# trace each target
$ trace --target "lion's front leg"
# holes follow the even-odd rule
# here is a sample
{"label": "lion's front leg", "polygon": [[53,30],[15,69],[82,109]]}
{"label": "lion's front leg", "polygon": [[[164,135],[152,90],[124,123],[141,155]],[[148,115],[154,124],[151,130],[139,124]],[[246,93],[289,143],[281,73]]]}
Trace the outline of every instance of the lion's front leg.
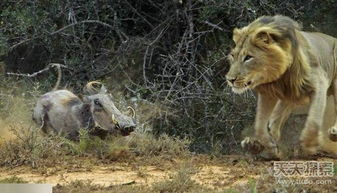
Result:
{"label": "lion's front leg", "polygon": [[255,138],[246,137],[241,143],[242,147],[247,151],[253,154],[258,154],[265,150],[270,153],[275,155],[272,156],[277,156],[277,147],[274,141],[271,137],[268,131],[267,125],[272,112],[276,104],[277,100],[276,98],[266,96],[266,95],[259,94],[258,98],[257,111],[255,121]]}
{"label": "lion's front leg", "polygon": [[305,127],[301,134],[300,139],[301,146],[303,149],[305,154],[309,155],[313,155],[317,153],[318,147],[318,135],[320,130],[322,126],[324,115],[326,105],[327,95],[327,91],[329,86],[328,81],[324,79],[321,75],[321,79],[315,81],[315,90],[311,96],[311,103],[306,123],[305,122]]}
{"label": "lion's front leg", "polygon": [[269,121],[269,123],[270,133],[273,139],[277,142],[280,140],[281,136],[281,129],[289,117],[293,110],[295,106],[294,104],[280,100],[279,100],[276,105]]}
{"label": "lion's front leg", "polygon": [[[330,129],[329,127],[328,133],[330,140],[334,142],[337,142],[337,119],[336,119],[334,124]],[[337,114],[337,79],[335,79],[332,84],[333,88],[333,93],[334,101],[335,107],[334,105],[335,110],[335,114]]]}

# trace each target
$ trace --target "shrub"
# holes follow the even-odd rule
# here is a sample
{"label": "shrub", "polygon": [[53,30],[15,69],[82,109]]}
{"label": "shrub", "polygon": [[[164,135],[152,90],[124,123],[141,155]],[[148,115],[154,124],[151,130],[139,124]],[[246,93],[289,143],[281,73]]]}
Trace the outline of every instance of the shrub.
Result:
{"label": "shrub", "polygon": [[164,134],[159,136],[160,137],[156,137],[151,134],[145,133],[141,134],[137,133],[137,134],[131,137],[128,141],[128,145],[130,148],[132,152],[139,156],[143,156],[148,157],[153,156],[176,157],[183,157],[189,154],[188,148],[190,143],[190,141],[186,139],[184,139],[174,138]]}
{"label": "shrub", "polygon": [[0,184],[19,184],[28,183],[28,182],[19,177],[15,176],[11,176],[13,177],[7,177],[3,179],[0,180]]}
{"label": "shrub", "polygon": [[3,140],[0,144],[0,165],[13,167],[23,165],[28,165],[34,168],[37,168],[41,166],[53,166],[63,161],[64,159],[65,153],[62,149],[63,139],[57,136],[44,137],[40,135],[38,130],[30,128],[13,128],[10,130],[14,133],[14,138],[12,139]]}

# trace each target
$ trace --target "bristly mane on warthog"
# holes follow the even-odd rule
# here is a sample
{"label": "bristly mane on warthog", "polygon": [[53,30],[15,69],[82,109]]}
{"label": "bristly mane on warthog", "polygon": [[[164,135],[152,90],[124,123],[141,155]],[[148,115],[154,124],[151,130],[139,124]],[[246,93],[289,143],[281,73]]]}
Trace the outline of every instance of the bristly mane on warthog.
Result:
{"label": "bristly mane on warthog", "polygon": [[[82,128],[90,131],[97,127],[108,132],[120,134],[127,137],[136,127],[134,116],[135,116],[135,111],[130,107],[128,108],[129,112],[124,114],[119,111],[113,103],[111,95],[108,94],[104,86],[98,82],[94,81],[87,84],[85,88],[86,93],[89,94],[81,99],[70,91],[66,90],[56,90],[58,86],[57,84],[53,90],[41,96],[37,102],[33,112],[33,119],[37,124],[41,126],[42,131],[46,133],[51,130],[57,133],[62,133],[68,138],[74,140],[78,140],[79,130]],[[98,84],[102,85],[99,91],[92,86]],[[60,70],[59,71],[59,80],[61,75]]]}

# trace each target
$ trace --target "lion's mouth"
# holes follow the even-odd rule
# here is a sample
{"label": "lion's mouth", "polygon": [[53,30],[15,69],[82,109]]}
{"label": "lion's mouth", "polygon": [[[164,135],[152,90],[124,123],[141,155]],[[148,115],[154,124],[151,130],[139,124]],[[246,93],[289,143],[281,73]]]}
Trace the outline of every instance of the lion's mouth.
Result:
{"label": "lion's mouth", "polygon": [[247,81],[249,82],[244,83],[240,86],[233,85],[232,88],[232,90],[234,93],[241,94],[248,90],[249,89],[251,89],[253,84],[253,82],[251,81]]}

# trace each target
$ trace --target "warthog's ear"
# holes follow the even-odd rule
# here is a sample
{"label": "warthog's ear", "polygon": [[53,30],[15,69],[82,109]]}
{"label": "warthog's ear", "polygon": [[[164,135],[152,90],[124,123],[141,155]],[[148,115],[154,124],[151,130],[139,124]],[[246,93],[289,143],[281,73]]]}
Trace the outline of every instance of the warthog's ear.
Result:
{"label": "warthog's ear", "polygon": [[135,110],[131,107],[129,106],[128,105],[127,110],[124,114],[133,118],[135,118],[136,112],[135,114]]}
{"label": "warthog's ear", "polygon": [[[83,92],[86,94],[90,95],[94,95],[102,92],[102,88],[104,87],[102,83],[98,81],[91,81],[87,83],[83,89]],[[106,90],[105,87],[104,89]]]}

